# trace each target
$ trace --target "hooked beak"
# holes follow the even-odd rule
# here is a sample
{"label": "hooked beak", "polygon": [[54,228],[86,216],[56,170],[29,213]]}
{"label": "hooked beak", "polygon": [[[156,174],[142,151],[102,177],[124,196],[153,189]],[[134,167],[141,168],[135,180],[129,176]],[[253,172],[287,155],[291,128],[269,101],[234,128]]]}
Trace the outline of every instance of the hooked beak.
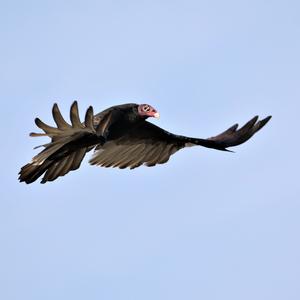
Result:
{"label": "hooked beak", "polygon": [[157,112],[153,114],[153,117],[159,119],[160,117],[160,116],[159,112]]}

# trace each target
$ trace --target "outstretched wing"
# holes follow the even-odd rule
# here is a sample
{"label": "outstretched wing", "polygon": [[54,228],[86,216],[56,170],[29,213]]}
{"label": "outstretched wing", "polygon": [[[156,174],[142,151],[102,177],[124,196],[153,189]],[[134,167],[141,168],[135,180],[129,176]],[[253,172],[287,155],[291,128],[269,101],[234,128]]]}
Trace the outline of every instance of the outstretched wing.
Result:
{"label": "outstretched wing", "polygon": [[167,162],[172,154],[185,147],[196,145],[212,148],[219,150],[230,151],[226,149],[243,143],[249,139],[267,123],[271,118],[270,116],[258,122],[258,116],[252,119],[239,129],[237,124],[236,124],[217,136],[206,139],[201,139],[182,136],[173,134],[166,131],[153,124],[146,121],[141,123],[119,139],[106,142],[104,145],[98,146],[89,164],[107,167],[111,167],[128,168],[133,169],[142,165],[151,166],[158,164],[162,164]]}
{"label": "outstretched wing", "polygon": [[258,116],[256,116],[239,129],[238,128],[238,123],[232,126],[222,133],[216,136],[205,139],[198,139],[190,138],[190,142],[196,145],[198,145],[219,150],[228,151],[227,148],[239,145],[247,141],[248,140],[263,127],[265,126],[267,122],[271,119],[271,115],[262,120],[258,121]]}
{"label": "outstretched wing", "polygon": [[78,169],[87,151],[89,151],[91,146],[103,142],[102,137],[97,135],[93,120],[93,108],[90,106],[86,112],[85,120],[82,124],[79,117],[77,102],[76,101],[71,105],[70,114],[71,124],[67,123],[62,116],[56,103],[54,105],[52,110],[53,118],[57,126],[58,127],[53,127],[46,124],[36,117],[35,121],[36,125],[46,133],[31,133],[30,136],[48,136],[51,138],[51,142],[41,146],[45,148],[32,159],[30,163],[21,168],[20,173],[19,180],[28,183],[32,182],[45,173],[42,183],[55,180],[58,176],[63,176],[69,172],[69,171]]}
{"label": "outstretched wing", "polygon": [[98,146],[90,162],[91,164],[106,167],[118,167],[122,169],[129,167],[131,170],[144,164],[147,166],[152,166],[165,163],[169,160],[170,156],[185,146],[185,142],[177,136],[170,133],[149,122],[145,121],[140,123],[134,128],[130,130],[124,135],[121,138],[106,142],[103,146]]}

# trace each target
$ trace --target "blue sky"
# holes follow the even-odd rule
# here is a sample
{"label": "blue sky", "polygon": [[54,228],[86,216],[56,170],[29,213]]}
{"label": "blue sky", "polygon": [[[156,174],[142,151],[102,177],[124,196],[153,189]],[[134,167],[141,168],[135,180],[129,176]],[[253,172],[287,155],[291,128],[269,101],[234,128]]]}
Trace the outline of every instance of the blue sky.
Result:
{"label": "blue sky", "polygon": [[[0,298],[8,300],[62,299],[151,300],[181,299],[232,300],[300,299],[300,253],[299,230],[300,195],[299,174],[300,25],[298,1],[129,1],[29,1],[2,1],[0,5],[0,29],[1,39],[0,56],[1,146],[0,257]],[[273,114],[271,122],[251,140],[236,149],[234,154],[199,148],[186,149],[174,155],[168,164],[152,168],[143,167],[132,171],[91,167],[86,158],[80,170],[49,184],[20,184],[17,180],[18,170],[37,152],[31,149],[46,139],[30,139],[27,134],[36,129],[33,121],[36,116],[51,124],[51,106],[57,100],[65,116],[74,99],[78,100],[82,115],[90,104],[97,112],[109,106],[128,102],[149,103],[161,112],[161,120],[152,122],[175,133],[198,137],[207,137],[218,133],[237,122],[243,123],[258,113],[262,117]]]}

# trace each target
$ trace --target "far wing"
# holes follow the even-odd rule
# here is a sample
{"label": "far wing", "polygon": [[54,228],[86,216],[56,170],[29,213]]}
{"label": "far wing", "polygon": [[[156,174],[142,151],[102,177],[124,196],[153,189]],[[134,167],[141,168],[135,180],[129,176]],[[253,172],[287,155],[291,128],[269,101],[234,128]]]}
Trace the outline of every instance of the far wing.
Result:
{"label": "far wing", "polygon": [[216,136],[205,139],[198,139],[190,138],[190,142],[198,145],[219,150],[228,151],[227,148],[236,146],[242,144],[248,140],[263,127],[264,127],[271,118],[271,115],[262,120],[258,120],[258,116],[256,116],[248,121],[245,125],[238,129],[238,123],[232,126],[222,133]]}
{"label": "far wing", "polygon": [[122,169],[129,167],[131,170],[144,164],[147,166],[152,166],[165,163],[169,160],[170,156],[185,146],[185,143],[175,135],[172,134],[149,122],[145,121],[140,123],[139,125],[120,138],[115,140],[106,142],[104,145],[97,149],[89,163],[91,164],[106,167],[118,167]]}
{"label": "far wing", "polygon": [[265,125],[271,118],[271,116],[259,121],[257,116],[256,116],[239,129],[237,124],[231,127],[219,135],[206,139],[187,137],[170,133],[149,122],[144,122],[120,138],[112,141],[109,141],[97,148],[89,164],[107,167],[114,167],[125,168],[129,167],[132,169],[142,165],[151,166],[158,164],[162,164],[167,162],[172,154],[185,147],[197,145],[224,151],[230,151],[226,148],[239,145],[245,142],[249,139]]}

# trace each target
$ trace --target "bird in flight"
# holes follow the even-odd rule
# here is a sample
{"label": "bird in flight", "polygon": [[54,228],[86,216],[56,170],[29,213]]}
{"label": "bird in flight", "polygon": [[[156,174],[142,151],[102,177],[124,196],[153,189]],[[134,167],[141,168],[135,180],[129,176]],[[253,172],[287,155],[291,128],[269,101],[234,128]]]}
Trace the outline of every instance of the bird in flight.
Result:
{"label": "bird in flight", "polygon": [[31,137],[46,136],[51,138],[50,142],[42,146],[44,149],[34,157],[31,162],[22,167],[19,173],[19,180],[28,184],[33,182],[43,175],[41,183],[53,181],[59,177],[65,175],[70,171],[78,169],[86,153],[94,148],[94,153],[89,162],[90,164],[105,167],[113,167],[134,169],[142,165],[151,166],[166,163],[172,154],[183,148],[193,146],[200,146],[230,152],[227,148],[239,145],[248,140],[270,120],[271,115],[259,121],[257,115],[239,129],[237,123],[220,134],[206,139],[188,137],[171,133],[147,121],[149,117],[159,118],[159,112],[148,104],[136,104],[130,103],[111,107],[95,115],[91,105],[86,112],[84,122],[79,119],[78,105],[75,100],[70,109],[70,116],[71,124],[66,122],[56,103],[53,107],[52,114],[57,127],[47,125],[38,118],[34,119],[36,124],[45,133],[30,133]]}

